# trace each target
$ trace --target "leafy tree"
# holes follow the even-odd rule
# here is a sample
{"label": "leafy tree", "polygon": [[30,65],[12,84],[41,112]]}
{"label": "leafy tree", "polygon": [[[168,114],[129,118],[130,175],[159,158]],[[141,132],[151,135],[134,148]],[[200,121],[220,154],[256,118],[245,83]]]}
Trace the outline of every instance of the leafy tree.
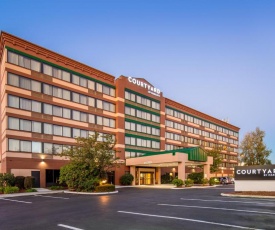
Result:
{"label": "leafy tree", "polygon": [[219,167],[222,162],[222,158],[221,149],[219,148],[214,148],[210,150],[206,150],[207,155],[213,157],[213,163],[210,167],[210,172],[213,173],[217,173],[219,171]]}
{"label": "leafy tree", "polygon": [[114,148],[115,142],[112,135],[108,134],[103,136],[103,141],[98,141],[99,137],[99,133],[96,132],[95,134],[85,138],[80,137],[76,138],[76,144],[75,146],[64,151],[59,155],[69,157],[71,163],[61,168],[59,182],[62,183],[66,183],[70,189],[73,189],[79,191],[93,191],[98,184],[101,179],[106,179],[107,172],[109,169],[117,166],[116,162],[117,158],[115,158],[114,152]]}
{"label": "leafy tree", "polygon": [[240,149],[241,151],[239,157],[241,162],[248,166],[249,165],[262,165],[271,164],[271,162],[268,158],[272,151],[268,149],[267,148],[263,140],[265,136],[265,132],[261,130],[257,127],[255,131],[247,133],[242,141],[240,145]]}

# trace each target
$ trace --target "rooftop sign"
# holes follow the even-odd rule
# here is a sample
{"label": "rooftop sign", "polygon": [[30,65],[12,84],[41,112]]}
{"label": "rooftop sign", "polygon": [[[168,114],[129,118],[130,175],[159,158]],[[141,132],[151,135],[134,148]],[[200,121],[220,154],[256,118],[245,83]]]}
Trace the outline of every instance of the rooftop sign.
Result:
{"label": "rooftop sign", "polygon": [[128,81],[136,85],[144,88],[148,90],[148,93],[152,94],[156,96],[160,96],[161,91],[159,89],[152,86],[144,82],[142,82],[142,81],[132,77],[128,77]]}
{"label": "rooftop sign", "polygon": [[275,165],[261,165],[257,166],[236,166],[235,169],[235,180],[275,180]]}

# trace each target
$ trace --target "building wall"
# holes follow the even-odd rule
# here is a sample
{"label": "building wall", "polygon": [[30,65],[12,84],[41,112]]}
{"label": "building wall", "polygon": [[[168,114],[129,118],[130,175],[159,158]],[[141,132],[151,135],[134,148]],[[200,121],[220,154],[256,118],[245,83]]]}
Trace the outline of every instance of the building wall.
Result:
{"label": "building wall", "polygon": [[[87,135],[92,132],[109,133],[116,136],[116,155],[121,159],[137,156],[145,152],[169,150],[173,148],[186,147],[201,145],[207,150],[218,144],[223,146],[224,162],[222,173],[232,174],[232,166],[237,163],[236,159],[238,144],[238,135],[239,128],[190,108],[166,98],[146,80],[141,78],[130,78],[121,76],[115,80],[115,77],[108,74],[6,33],[1,32],[0,55],[1,121],[0,172],[14,172],[19,173],[21,169],[27,170],[31,169],[40,170],[41,185],[45,187],[45,169],[58,169],[67,163],[68,159],[60,158],[52,155],[45,146],[52,146],[53,151],[60,151],[68,145],[75,145],[74,135]],[[200,135],[166,124],[168,121],[179,124],[183,127],[189,127],[221,137],[221,140]],[[123,164],[115,170],[115,183],[118,184],[120,176],[131,170]],[[177,117],[178,113],[198,119],[212,125],[211,128],[201,124]],[[18,55],[18,62],[15,64],[16,56],[7,56],[8,52]],[[37,69],[38,64],[34,61],[42,63],[41,69]],[[170,137],[176,134],[181,137],[174,139]],[[72,118],[66,117],[69,109]],[[192,139],[187,138],[199,140],[195,143],[189,143]],[[221,129],[213,129],[213,125],[221,127]],[[53,68],[50,75],[48,65]],[[41,164],[42,157],[47,161]],[[37,152],[33,152],[37,148],[42,148]],[[51,86],[53,93],[48,93]],[[234,140],[234,143],[229,143],[229,139]],[[28,67],[28,59],[32,60]],[[37,131],[41,124],[41,132]],[[168,109],[175,111],[168,113]],[[131,115],[128,111],[136,113]],[[41,110],[38,109],[41,102]],[[50,108],[54,111],[50,114]],[[227,129],[227,133],[222,132]],[[222,140],[227,137],[227,141]],[[17,144],[20,148],[16,148]]]}

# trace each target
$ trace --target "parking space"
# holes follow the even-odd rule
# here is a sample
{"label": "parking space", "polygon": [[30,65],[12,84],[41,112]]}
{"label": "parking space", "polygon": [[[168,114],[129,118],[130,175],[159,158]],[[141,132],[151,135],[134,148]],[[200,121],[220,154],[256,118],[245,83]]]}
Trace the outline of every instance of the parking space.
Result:
{"label": "parking space", "polygon": [[205,229],[271,229],[275,229],[275,200],[271,199],[263,199],[233,198],[220,196],[221,192],[233,190],[233,185],[212,188],[176,190],[170,189],[130,188],[123,188],[119,189],[119,193],[114,195],[94,196],[62,193],[42,195],[34,195],[23,197],[17,197],[5,199],[0,199],[0,216],[1,230],[24,229],[69,229],[82,230],[99,229],[103,230],[112,229],[126,230],[133,229],[137,230],[170,229]]}

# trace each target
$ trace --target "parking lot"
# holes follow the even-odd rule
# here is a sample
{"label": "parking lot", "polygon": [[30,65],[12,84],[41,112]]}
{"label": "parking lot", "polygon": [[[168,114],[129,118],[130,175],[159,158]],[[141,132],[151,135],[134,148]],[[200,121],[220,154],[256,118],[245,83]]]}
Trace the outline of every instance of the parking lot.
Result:
{"label": "parking lot", "polygon": [[233,191],[233,185],[228,185],[211,188],[171,189],[136,188],[119,188],[119,194],[99,196],[60,193],[56,194],[38,195],[0,199],[0,229],[3,230],[29,230],[36,229],[41,230],[46,229],[67,230],[65,229],[84,230],[96,229],[105,230],[114,229],[125,230],[182,229],[186,230],[191,229],[209,230],[216,229],[275,229],[275,199],[261,199],[222,197],[219,193]]}

